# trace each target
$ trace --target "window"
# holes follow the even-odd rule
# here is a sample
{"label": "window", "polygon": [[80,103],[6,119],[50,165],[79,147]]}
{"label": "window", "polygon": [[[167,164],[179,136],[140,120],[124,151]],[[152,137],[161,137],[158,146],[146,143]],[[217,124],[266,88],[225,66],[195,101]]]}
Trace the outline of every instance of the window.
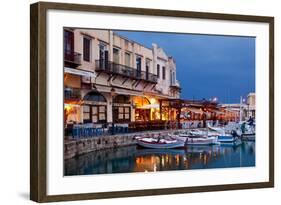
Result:
{"label": "window", "polygon": [[83,121],[86,123],[92,122],[93,123],[106,123],[106,100],[104,96],[97,92],[93,91],[85,95],[83,99],[86,104],[86,105],[83,106]]}
{"label": "window", "polygon": [[104,43],[100,42],[99,45],[99,68],[105,69],[109,69],[108,64],[109,57],[107,47]]}
{"label": "window", "polygon": [[97,123],[98,121],[98,106],[93,106],[91,107],[92,109],[91,115],[92,119],[91,117],[92,120],[90,120],[94,123]]}
{"label": "window", "polygon": [[170,85],[173,85],[173,74],[171,70],[170,73]]}
{"label": "window", "polygon": [[119,50],[117,48],[113,48],[113,62],[119,64]]}
{"label": "window", "polygon": [[90,118],[91,120],[90,115],[90,106],[88,105],[84,105],[83,108],[83,121],[86,122],[90,122]]}
{"label": "window", "polygon": [[130,120],[130,107],[126,106],[114,106],[113,109],[114,114],[113,116],[114,122],[129,122]]}
{"label": "window", "polygon": [[84,105],[83,108],[83,122],[86,123],[105,123],[106,121],[106,106],[102,105]]}
{"label": "window", "polygon": [[138,56],[136,58],[136,63],[137,73],[137,77],[140,77],[141,75],[141,58],[142,57]]}
{"label": "window", "polygon": [[162,79],[165,80],[166,78],[166,70],[164,66],[162,68]]}
{"label": "window", "polygon": [[150,60],[148,59],[146,59],[146,80],[150,79],[149,78],[149,72],[150,64]]}
{"label": "window", "polygon": [[104,96],[98,93],[93,91],[94,92],[91,92],[84,96],[83,100],[87,101],[100,102],[106,102],[106,100]]}
{"label": "window", "polygon": [[106,107],[104,106],[99,106],[98,109],[99,107],[98,116],[98,120],[101,122],[105,122],[106,120]]}
{"label": "window", "polygon": [[90,59],[90,48],[91,40],[89,38],[85,37],[83,39],[83,59],[84,61],[88,61],[89,63]]}
{"label": "window", "polygon": [[130,64],[131,61],[131,57],[129,52],[128,54],[126,51],[125,56],[125,65],[129,67],[130,67],[131,62]]}
{"label": "window", "polygon": [[65,30],[64,31],[64,51],[67,52],[73,52],[74,48],[74,36],[73,32]]}
{"label": "window", "polygon": [[159,79],[160,75],[160,66],[161,65],[157,64],[157,76]]}
{"label": "window", "polygon": [[64,60],[72,62],[74,62],[75,59],[74,54],[74,36],[73,32],[65,30],[64,31]]}

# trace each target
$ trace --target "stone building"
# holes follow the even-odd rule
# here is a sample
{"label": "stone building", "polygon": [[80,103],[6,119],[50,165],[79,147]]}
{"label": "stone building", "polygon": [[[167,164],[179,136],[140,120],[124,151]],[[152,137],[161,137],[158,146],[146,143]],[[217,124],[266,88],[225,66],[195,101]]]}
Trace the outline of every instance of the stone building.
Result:
{"label": "stone building", "polygon": [[248,94],[246,99],[242,99],[242,96],[240,102],[240,103],[225,104],[221,104],[221,107],[234,113],[235,113],[236,117],[236,120],[243,120],[241,121],[247,120],[251,118],[255,118],[255,112],[256,108],[255,101],[255,92],[254,94],[253,92]]}
{"label": "stone building", "polygon": [[178,99],[180,96],[180,85],[176,78],[176,64],[174,59],[166,54],[162,48],[153,43],[151,49],[120,35],[110,30],[103,30],[64,28],[64,81],[65,123],[92,123],[96,124],[117,123],[127,123],[137,121],[148,121],[160,119],[159,106],[159,99]]}
{"label": "stone building", "polygon": [[256,107],[255,109],[256,104],[255,93],[249,93],[247,97],[247,116],[248,118],[252,117],[250,118],[255,118],[255,113]]}

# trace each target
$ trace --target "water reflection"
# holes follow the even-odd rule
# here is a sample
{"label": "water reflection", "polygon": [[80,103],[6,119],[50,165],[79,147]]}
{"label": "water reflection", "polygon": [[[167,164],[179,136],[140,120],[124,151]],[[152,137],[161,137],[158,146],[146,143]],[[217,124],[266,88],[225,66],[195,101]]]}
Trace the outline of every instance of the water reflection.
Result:
{"label": "water reflection", "polygon": [[65,160],[65,175],[81,175],[94,174],[117,173],[140,172],[149,172],[173,170],[201,169],[212,168],[241,167],[255,166],[255,142],[243,142],[242,145],[236,147],[230,146],[190,146],[185,149],[142,149],[136,146],[123,147],[115,149],[109,149],[88,153],[72,159]]}

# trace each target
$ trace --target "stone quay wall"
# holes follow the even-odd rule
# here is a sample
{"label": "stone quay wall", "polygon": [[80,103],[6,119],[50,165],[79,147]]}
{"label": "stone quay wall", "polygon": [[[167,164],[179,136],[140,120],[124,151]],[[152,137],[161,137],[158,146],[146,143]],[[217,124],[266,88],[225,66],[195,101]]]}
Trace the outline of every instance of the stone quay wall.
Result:
{"label": "stone quay wall", "polygon": [[65,139],[64,144],[64,159],[68,159],[90,152],[104,149],[115,148],[124,146],[135,145],[137,142],[135,138],[138,137],[152,137],[153,135],[157,135],[159,134],[164,135],[169,133],[172,134],[179,131],[184,131],[182,130],[163,130],[161,131],[153,131],[145,132],[133,133],[123,134],[104,136],[100,136],[88,138],[84,138],[73,140],[75,139]]}

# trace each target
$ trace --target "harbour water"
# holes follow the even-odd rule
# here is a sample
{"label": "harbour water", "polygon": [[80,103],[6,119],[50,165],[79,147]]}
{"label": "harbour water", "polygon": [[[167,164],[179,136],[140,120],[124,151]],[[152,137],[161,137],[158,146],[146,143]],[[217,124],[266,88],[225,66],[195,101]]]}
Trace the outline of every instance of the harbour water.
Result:
{"label": "harbour water", "polygon": [[173,170],[185,170],[200,169],[219,168],[242,167],[248,167],[255,166],[255,142],[244,142],[238,146],[223,145],[217,146],[218,145],[210,146],[190,146],[184,149],[143,149],[135,145],[133,146],[121,147],[113,149],[108,149],[91,152],[71,159],[65,160],[64,165],[64,176],[79,175],[104,174],[115,173],[146,172],[164,171]]}

